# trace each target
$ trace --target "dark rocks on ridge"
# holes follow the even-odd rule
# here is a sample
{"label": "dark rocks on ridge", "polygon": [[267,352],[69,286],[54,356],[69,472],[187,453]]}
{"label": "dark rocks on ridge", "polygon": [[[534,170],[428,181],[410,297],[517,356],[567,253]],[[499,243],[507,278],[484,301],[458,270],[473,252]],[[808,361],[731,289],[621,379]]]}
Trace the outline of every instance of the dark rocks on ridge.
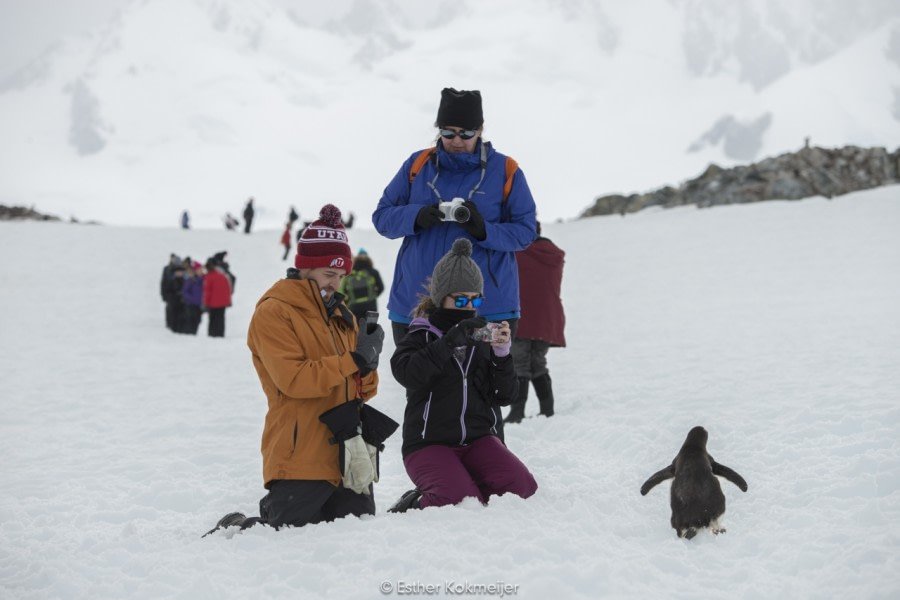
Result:
{"label": "dark rocks on ridge", "polygon": [[755,163],[726,169],[712,164],[699,177],[690,180],[677,187],[668,186],[643,194],[597,196],[593,206],[585,210],[579,217],[632,213],[650,207],[668,208],[687,205],[695,205],[700,208],[722,205],[775,200],[795,200],[815,196],[833,197],[860,190],[900,183],[900,147],[892,153],[883,148],[862,148],[854,146],[839,148],[808,147]]}

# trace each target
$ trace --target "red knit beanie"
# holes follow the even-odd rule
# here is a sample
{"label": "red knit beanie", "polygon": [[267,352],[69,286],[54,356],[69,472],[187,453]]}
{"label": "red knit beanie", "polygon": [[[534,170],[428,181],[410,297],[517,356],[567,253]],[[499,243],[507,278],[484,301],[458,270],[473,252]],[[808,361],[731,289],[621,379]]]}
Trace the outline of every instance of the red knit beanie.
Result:
{"label": "red knit beanie", "polygon": [[322,267],[340,269],[350,272],[352,264],[352,255],[346,231],[342,223],[340,210],[332,204],[327,204],[321,208],[318,220],[314,221],[304,230],[298,243],[295,265],[297,269],[309,269]]}

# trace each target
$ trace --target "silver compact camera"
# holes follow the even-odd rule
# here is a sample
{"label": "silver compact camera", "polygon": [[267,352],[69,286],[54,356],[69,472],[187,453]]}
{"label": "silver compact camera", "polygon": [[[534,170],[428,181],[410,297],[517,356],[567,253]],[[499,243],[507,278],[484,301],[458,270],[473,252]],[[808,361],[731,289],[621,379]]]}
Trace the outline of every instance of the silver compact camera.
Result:
{"label": "silver compact camera", "polygon": [[469,221],[471,214],[470,210],[463,205],[465,201],[461,198],[457,197],[448,202],[442,202],[438,204],[438,209],[442,212],[443,216],[442,221],[453,221],[459,223],[464,223]]}
{"label": "silver compact camera", "polygon": [[483,327],[472,330],[471,337],[474,341],[479,341],[490,342],[499,341],[501,324],[490,322]]}

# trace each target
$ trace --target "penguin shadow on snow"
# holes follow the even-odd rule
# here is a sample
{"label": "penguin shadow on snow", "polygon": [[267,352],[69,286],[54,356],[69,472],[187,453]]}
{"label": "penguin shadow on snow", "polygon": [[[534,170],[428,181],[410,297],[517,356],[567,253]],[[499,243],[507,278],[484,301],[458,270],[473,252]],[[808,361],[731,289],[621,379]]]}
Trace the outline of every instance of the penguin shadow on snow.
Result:
{"label": "penguin shadow on snow", "polygon": [[722,518],[725,512],[725,498],[716,475],[723,477],[737,486],[745,493],[748,488],[747,483],[737,472],[716,462],[707,452],[708,431],[698,425],[689,432],[685,441],[672,463],[654,474],[644,482],[640,490],[642,496],[647,494],[653,487],[667,479],[673,479],[670,492],[671,524],[680,538],[692,539],[701,528],[709,528],[713,534],[725,533]]}

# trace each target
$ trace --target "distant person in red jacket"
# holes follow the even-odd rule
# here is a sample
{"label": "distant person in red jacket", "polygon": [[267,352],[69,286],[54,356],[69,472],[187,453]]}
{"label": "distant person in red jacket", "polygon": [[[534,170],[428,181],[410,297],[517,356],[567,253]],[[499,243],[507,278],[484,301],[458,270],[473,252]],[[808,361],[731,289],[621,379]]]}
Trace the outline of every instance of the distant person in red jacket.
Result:
{"label": "distant person in red jacket", "polygon": [[232,283],[221,264],[214,259],[209,259],[206,264],[207,273],[203,282],[203,304],[206,308],[209,316],[208,323],[208,336],[213,337],[225,337],[225,309],[232,305]]}
{"label": "distant person in red jacket", "polygon": [[290,252],[292,243],[291,234],[291,227],[292,223],[290,220],[286,225],[286,227],[281,237],[281,243],[284,248],[283,260],[287,260]]}
{"label": "distant person in red jacket", "polygon": [[554,415],[554,398],[546,356],[550,347],[565,347],[564,329],[565,325],[565,316],[561,298],[561,289],[565,252],[547,238],[541,236],[541,227],[538,221],[536,229],[538,237],[526,250],[516,252],[520,286],[521,316],[511,350],[519,382],[518,398],[513,402],[504,423],[519,423],[523,419],[530,383],[534,386],[539,402],[540,414],[548,417]]}

